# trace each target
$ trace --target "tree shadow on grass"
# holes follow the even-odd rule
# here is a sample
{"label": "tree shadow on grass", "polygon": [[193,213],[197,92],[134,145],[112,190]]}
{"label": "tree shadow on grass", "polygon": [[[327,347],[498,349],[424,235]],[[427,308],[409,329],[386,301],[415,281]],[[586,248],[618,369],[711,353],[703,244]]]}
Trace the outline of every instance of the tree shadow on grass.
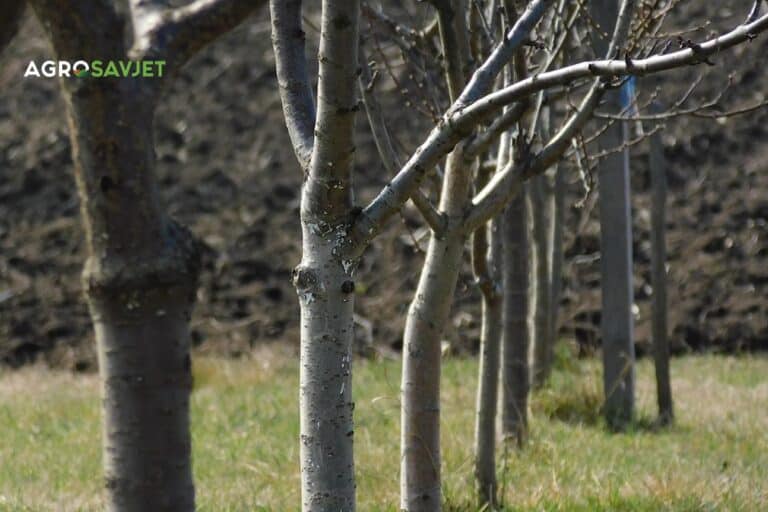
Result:
{"label": "tree shadow on grass", "polygon": [[626,434],[637,433],[658,433],[666,430],[674,424],[665,418],[659,418],[641,414],[620,428],[610,427],[605,420],[603,408],[605,400],[599,373],[589,370],[573,369],[555,374],[550,385],[534,392],[531,402],[531,409],[534,415],[553,421],[558,421],[572,425],[587,426],[605,429],[606,431]]}

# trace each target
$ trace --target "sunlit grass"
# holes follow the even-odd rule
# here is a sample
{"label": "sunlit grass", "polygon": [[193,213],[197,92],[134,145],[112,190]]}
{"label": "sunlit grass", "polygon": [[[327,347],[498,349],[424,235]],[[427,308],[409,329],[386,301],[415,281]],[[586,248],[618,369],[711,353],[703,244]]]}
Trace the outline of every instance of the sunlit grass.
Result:
{"label": "sunlit grass", "polygon": [[[650,361],[639,365],[639,422],[622,434],[608,434],[600,417],[601,388],[597,361],[560,364],[550,387],[532,397],[531,439],[524,452],[499,450],[499,475],[507,510],[586,511],[603,510],[650,511],[768,511],[768,359],[705,356],[673,360],[673,385],[677,417],[675,426],[661,430],[654,427],[654,391]],[[296,510],[299,506],[297,360],[284,352],[262,350],[242,360],[201,359],[195,362],[195,390],[192,403],[195,474],[200,511],[223,511]],[[101,509],[100,452],[98,379],[32,368],[0,376],[0,511],[88,511]],[[399,362],[370,363],[361,361],[355,365],[356,437],[359,511],[397,511],[399,455]],[[443,477],[447,511],[473,511],[472,442],[477,363],[470,359],[444,360],[443,385]]]}

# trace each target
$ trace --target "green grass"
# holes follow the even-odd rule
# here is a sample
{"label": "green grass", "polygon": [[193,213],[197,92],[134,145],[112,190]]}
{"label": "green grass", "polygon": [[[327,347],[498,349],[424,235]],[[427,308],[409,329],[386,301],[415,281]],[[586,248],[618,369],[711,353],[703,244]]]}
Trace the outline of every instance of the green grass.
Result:
{"label": "green grass", "polygon": [[[554,511],[768,511],[768,358],[705,357],[676,358],[673,362],[677,422],[672,428],[654,429],[654,393],[651,364],[644,360],[639,367],[639,421],[623,434],[608,434],[598,413],[601,401],[598,366],[595,361],[561,364],[550,388],[532,397],[532,436],[524,451],[499,452],[499,473],[507,510]],[[204,511],[298,510],[299,496],[297,390],[297,362],[288,356],[263,351],[246,360],[199,359],[195,365],[196,386],[193,398],[194,459],[199,508]],[[94,376],[79,376],[33,368],[0,375],[0,511],[49,511],[100,510],[101,500],[98,379]],[[399,363],[358,363],[355,367],[357,475],[360,511],[397,511]],[[477,364],[475,360],[453,359],[443,362],[443,471],[446,511],[472,511],[472,435]]]}

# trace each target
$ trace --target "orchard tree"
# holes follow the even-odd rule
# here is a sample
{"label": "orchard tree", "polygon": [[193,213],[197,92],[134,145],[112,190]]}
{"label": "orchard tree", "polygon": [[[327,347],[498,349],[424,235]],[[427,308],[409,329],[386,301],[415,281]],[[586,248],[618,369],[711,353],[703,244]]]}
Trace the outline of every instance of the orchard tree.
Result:
{"label": "orchard tree", "polygon": [[[631,217],[629,149],[625,147],[619,151],[610,152],[598,165],[598,171],[601,244],[601,285],[602,289],[601,330],[603,361],[603,377],[605,400],[604,410],[607,423],[614,428],[621,428],[634,418],[635,362],[633,328],[632,222]],[[606,54],[610,43],[603,35],[613,27],[618,11],[618,4],[612,0],[596,0],[590,3],[590,14],[597,27],[592,31],[594,47],[599,54]],[[616,122],[607,125],[598,142],[600,149],[607,150],[623,146],[627,138],[627,122]],[[613,110],[621,110],[619,89],[615,89],[605,95]]]}
{"label": "orchard tree", "polygon": [[[668,327],[666,267],[667,263],[665,234],[666,230],[667,163],[664,154],[664,150],[661,133],[654,133],[650,139],[649,163],[651,178],[651,258],[652,300],[652,341],[659,415],[659,423],[666,424],[673,422],[674,411],[670,378],[670,352],[667,334]],[[661,110],[657,103],[653,109],[657,113]]]}
{"label": "orchard tree", "polygon": [[211,41],[239,24],[262,3],[250,0],[198,0],[173,10],[160,0],[131,0],[127,6],[113,0],[29,0],[51,43],[55,57],[61,61],[165,61],[163,77],[62,77],[61,89],[65,103],[88,254],[82,278],[95,329],[103,399],[103,454],[108,511],[194,511],[195,505],[190,452],[189,399],[192,382],[188,323],[195,296],[200,265],[198,247],[191,233],[171,219],[164,210],[155,174],[154,113],[164,88],[189,58]]}
{"label": "orchard tree", "polygon": [[[654,53],[646,44],[657,25],[642,25],[632,36],[642,42],[629,57],[624,51],[636,3],[623,0],[606,53],[598,58],[554,65],[560,38],[548,59],[512,84],[497,86],[500,73],[525,46],[539,44],[534,29],[545,15],[561,17],[565,38],[584,13],[582,5],[550,0],[532,0],[476,66],[469,59],[464,1],[433,1],[438,19],[438,37],[443,60],[450,105],[377,196],[365,206],[355,206],[353,193],[354,123],[358,110],[357,83],[361,70],[358,58],[359,0],[323,0],[316,94],[312,89],[306,63],[300,1],[270,1],[276,65],[284,113],[299,164],[305,175],[301,205],[303,257],[293,276],[301,304],[301,452],[303,509],[315,511],[354,510],[355,500],[350,352],[355,284],[353,272],[361,255],[386,222],[412,198],[432,230],[424,268],[406,322],[403,359],[401,509],[412,511],[441,509],[439,432],[440,340],[449,312],[465,242],[516,197],[527,180],[547,170],[570,151],[573,138],[582,132],[606,90],[621,86],[623,76],[647,74],[698,63],[719,52],[749,40],[768,27],[768,15],[760,16],[757,3],[746,22],[727,34],[673,51]],[[549,140],[523,139],[513,158],[480,189],[472,192],[473,175],[488,144],[521,120],[531,106],[541,105],[546,96],[548,102],[560,97],[565,105]],[[432,205],[419,186],[444,159],[439,206]],[[409,37],[422,31],[405,27],[396,31]],[[539,107],[527,118],[537,119]]]}

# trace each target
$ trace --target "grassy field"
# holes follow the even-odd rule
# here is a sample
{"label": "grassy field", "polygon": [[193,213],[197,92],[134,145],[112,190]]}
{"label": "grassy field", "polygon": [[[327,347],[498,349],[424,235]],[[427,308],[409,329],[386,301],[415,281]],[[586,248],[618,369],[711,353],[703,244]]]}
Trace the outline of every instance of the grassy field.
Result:
{"label": "grassy field", "polygon": [[[599,418],[600,392],[598,367],[594,361],[561,364],[550,389],[534,395],[532,402],[532,437],[524,452],[500,453],[499,468],[506,510],[588,511],[601,510],[654,511],[768,511],[768,358],[701,357],[678,358],[672,363],[677,422],[673,428],[658,430],[653,427],[654,393],[651,364],[644,360],[639,367],[639,421],[629,432],[609,435]],[[193,400],[194,458],[199,508],[203,511],[297,511],[299,502],[297,387],[297,362],[288,356],[264,351],[246,360],[229,361],[205,359],[195,362],[196,385]],[[32,368],[0,375],[0,511],[65,511],[101,509],[98,379]],[[355,366],[356,437],[359,511],[397,511],[399,363],[359,363]],[[447,511],[472,511],[472,432],[477,361],[453,358],[444,362],[443,424],[444,484]]]}

